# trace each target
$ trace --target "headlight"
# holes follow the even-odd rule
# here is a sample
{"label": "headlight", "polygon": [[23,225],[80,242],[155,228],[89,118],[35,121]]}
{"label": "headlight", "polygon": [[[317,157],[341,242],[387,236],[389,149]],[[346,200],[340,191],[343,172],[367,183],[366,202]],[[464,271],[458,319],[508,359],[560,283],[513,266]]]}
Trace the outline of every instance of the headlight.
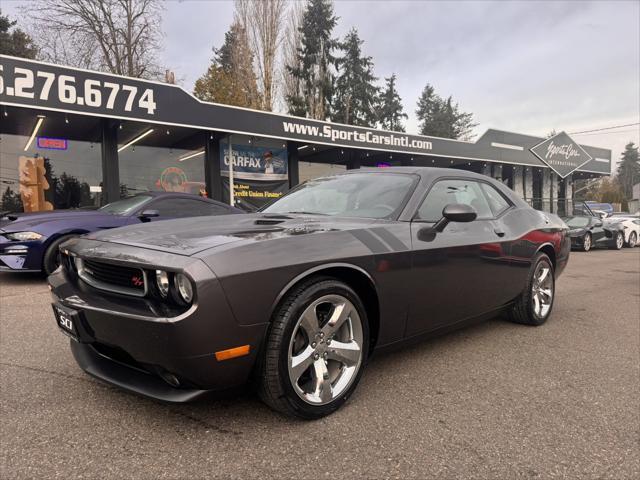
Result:
{"label": "headlight", "polygon": [[15,241],[29,241],[38,240],[44,237],[40,234],[35,232],[16,232],[12,233],[4,233],[4,235],[8,240]]}
{"label": "headlight", "polygon": [[155,270],[156,278],[156,282],[158,290],[162,297],[167,297],[169,290],[169,277],[167,272],[162,270]]}
{"label": "headlight", "polygon": [[189,304],[193,298],[193,289],[190,281],[184,274],[179,273],[175,275],[175,283],[178,291],[183,301]]}

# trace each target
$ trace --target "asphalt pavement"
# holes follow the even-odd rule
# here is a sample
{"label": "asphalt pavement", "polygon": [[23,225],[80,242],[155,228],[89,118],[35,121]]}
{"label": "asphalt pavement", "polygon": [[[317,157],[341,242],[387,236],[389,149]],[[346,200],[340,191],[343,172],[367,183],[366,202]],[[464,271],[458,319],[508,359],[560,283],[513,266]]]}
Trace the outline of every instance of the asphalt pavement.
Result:
{"label": "asphalt pavement", "polygon": [[166,405],[117,390],[87,376],[76,366],[68,347],[68,339],[58,331],[51,312],[49,292],[45,282],[36,276],[0,274],[0,478],[298,478],[311,480],[357,478],[523,478],[640,479],[640,248],[611,251],[575,252],[558,284],[554,313],[546,325],[536,328],[516,325],[496,319],[372,359],[353,398],[336,414],[315,422],[294,421],[271,411],[249,392],[180,406]]}

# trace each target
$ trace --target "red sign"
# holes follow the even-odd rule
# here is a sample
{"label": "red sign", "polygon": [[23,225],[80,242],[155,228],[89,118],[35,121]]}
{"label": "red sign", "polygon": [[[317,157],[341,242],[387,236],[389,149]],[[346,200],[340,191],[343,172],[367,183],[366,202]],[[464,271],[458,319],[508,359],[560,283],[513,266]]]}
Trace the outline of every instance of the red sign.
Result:
{"label": "red sign", "polygon": [[63,150],[67,150],[68,146],[67,140],[58,138],[38,137],[37,140],[37,144],[38,148],[44,149]]}

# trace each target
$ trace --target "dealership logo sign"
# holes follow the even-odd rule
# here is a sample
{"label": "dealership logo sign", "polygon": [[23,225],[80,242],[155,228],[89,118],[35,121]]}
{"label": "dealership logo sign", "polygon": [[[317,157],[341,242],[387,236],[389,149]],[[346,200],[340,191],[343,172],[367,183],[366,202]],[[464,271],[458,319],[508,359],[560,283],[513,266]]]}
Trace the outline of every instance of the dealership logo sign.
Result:
{"label": "dealership logo sign", "polygon": [[531,152],[551,168],[562,178],[563,178],[590,161],[593,158],[565,132],[562,132],[532,147]]}

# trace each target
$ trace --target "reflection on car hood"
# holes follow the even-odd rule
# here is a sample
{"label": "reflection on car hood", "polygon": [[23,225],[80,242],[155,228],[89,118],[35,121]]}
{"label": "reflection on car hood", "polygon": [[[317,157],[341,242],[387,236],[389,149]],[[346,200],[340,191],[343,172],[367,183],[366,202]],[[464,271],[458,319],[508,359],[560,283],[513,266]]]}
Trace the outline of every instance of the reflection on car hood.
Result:
{"label": "reflection on car hood", "polygon": [[0,218],[0,230],[7,232],[11,232],[32,230],[45,223],[56,221],[65,221],[76,222],[85,220],[89,218],[112,218],[114,216],[97,210],[82,210],[70,209],[68,210],[58,210],[41,212],[23,213],[9,213]]}
{"label": "reflection on car hood", "polygon": [[378,222],[374,219],[341,218],[315,215],[282,215],[258,213],[254,214],[228,215],[213,217],[197,217],[135,225],[108,231],[103,231],[90,234],[87,238],[108,242],[131,245],[184,255],[192,255],[207,249],[224,245],[232,242],[249,241],[253,242],[337,230],[347,230],[359,228]]}

